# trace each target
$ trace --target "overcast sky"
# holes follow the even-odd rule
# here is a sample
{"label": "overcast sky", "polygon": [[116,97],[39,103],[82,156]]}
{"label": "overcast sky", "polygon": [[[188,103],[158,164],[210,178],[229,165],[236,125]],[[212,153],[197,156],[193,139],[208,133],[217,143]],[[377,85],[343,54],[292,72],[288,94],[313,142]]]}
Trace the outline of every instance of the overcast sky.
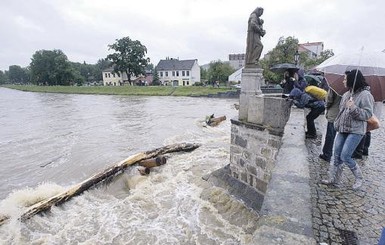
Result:
{"label": "overcast sky", "polygon": [[199,66],[215,60],[227,61],[229,53],[244,53],[246,48],[246,39],[247,21],[250,14],[256,7],[263,7],[265,11],[262,17],[265,22],[264,27],[267,33],[261,40],[264,45],[263,54],[275,47],[280,37],[294,36],[300,43],[311,42],[324,42],[324,49],[331,49],[337,54],[351,50],[358,51],[362,46],[366,50],[380,51],[385,49],[385,1],[381,0],[280,0],[262,0],[256,1],[246,0],[66,0],[0,0],[0,70],[8,70],[10,65],[28,66],[34,53],[39,50],[61,49],[67,56],[70,61],[94,64],[109,54],[108,45],[113,43],[118,39],[128,36],[133,40],[138,40],[149,49],[147,55],[154,65],[166,57],[185,59],[198,59]]}

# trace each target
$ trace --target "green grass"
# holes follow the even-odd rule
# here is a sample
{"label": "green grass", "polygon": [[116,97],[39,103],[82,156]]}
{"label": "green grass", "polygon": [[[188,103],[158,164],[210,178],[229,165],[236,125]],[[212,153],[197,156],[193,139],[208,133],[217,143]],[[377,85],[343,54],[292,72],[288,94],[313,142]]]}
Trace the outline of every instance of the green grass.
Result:
{"label": "green grass", "polygon": [[47,86],[25,85],[3,85],[3,87],[24,91],[36,92],[57,93],[82,94],[92,94],[115,95],[126,95],[149,96],[206,96],[210,94],[215,94],[219,92],[223,92],[233,90],[230,88],[223,87],[217,88],[211,87],[189,86],[172,87],[170,86],[83,86]]}

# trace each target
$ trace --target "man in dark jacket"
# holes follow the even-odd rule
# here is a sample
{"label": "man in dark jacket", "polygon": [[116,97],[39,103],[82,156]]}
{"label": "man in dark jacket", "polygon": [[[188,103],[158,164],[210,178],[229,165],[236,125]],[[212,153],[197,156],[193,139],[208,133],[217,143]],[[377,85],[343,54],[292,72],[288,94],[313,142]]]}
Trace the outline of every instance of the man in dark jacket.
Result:
{"label": "man in dark jacket", "polygon": [[331,89],[329,89],[326,100],[326,115],[325,115],[328,122],[327,127],[324,144],[322,150],[322,154],[319,155],[320,158],[328,162],[330,162],[332,156],[335,136],[336,136],[336,131],[334,127],[334,121],[338,114],[339,110],[339,105],[341,100],[341,96],[339,95]]}
{"label": "man in dark jacket", "polygon": [[297,88],[294,88],[290,93],[289,97],[293,99],[293,103],[299,108],[309,108],[310,112],[306,115],[307,127],[306,138],[314,139],[317,138],[316,128],[314,122],[314,121],[325,109],[325,105],[324,101],[319,100],[315,98],[309,94]]}

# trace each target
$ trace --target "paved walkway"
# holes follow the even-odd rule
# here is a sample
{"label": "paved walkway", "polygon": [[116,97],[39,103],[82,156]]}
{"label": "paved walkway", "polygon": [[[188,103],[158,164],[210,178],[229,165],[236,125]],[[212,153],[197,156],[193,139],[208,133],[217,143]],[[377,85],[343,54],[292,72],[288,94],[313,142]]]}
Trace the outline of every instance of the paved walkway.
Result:
{"label": "paved walkway", "polygon": [[[309,152],[309,162],[312,208],[313,230],[314,236],[318,243],[335,244],[357,244],[364,245],[368,244],[373,245],[378,243],[382,230],[385,224],[385,123],[382,119],[382,128],[372,132],[372,138],[371,145],[369,149],[369,156],[362,160],[358,160],[358,164],[360,165],[363,172],[364,180],[363,187],[357,191],[353,191],[351,187],[354,181],[354,177],[349,169],[345,167],[343,172],[342,187],[338,189],[324,185],[320,183],[321,179],[327,178],[328,163],[318,158],[321,151],[322,143],[321,135],[315,140],[306,140],[306,145]],[[326,121],[322,115],[317,119],[318,133],[323,135],[326,131]]]}

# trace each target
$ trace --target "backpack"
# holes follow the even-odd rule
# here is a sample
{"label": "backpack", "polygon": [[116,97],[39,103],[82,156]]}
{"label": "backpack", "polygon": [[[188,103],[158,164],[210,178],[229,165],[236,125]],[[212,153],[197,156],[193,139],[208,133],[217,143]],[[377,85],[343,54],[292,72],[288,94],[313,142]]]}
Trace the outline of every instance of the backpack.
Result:
{"label": "backpack", "polygon": [[309,94],[315,98],[319,100],[325,100],[327,95],[327,91],[323,89],[316,86],[310,85],[305,88],[305,92]]}

